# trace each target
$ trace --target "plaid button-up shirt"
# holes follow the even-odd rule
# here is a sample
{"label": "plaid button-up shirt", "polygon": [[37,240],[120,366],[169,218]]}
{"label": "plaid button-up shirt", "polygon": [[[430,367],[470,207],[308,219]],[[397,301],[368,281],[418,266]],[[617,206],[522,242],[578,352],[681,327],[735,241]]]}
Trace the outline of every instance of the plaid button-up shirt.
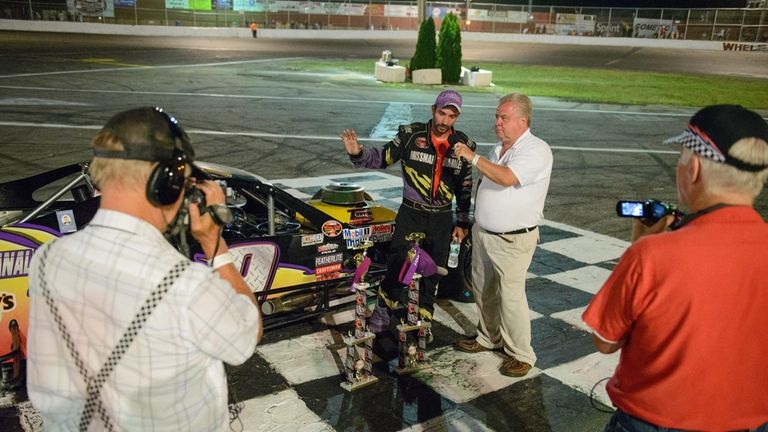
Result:
{"label": "plaid button-up shirt", "polygon": [[[42,413],[46,431],[76,430],[86,396],[86,385],[72,360],[40,291],[40,259],[44,248],[49,248],[45,265],[45,280],[75,346],[91,375],[96,374],[143,303],[170,269],[184,257],[167,242],[159,231],[145,221],[119,212],[99,210],[90,224],[81,231],[44,245],[35,253],[30,270],[30,317],[28,347],[28,392],[33,405]],[[192,263],[161,301],[100,392],[103,403],[117,429],[133,431],[221,431],[227,426],[227,387],[223,363],[240,364],[253,354],[260,320],[258,310],[247,297],[238,294],[211,269],[202,264]],[[91,424],[91,430],[100,430],[103,426],[97,416]]]}

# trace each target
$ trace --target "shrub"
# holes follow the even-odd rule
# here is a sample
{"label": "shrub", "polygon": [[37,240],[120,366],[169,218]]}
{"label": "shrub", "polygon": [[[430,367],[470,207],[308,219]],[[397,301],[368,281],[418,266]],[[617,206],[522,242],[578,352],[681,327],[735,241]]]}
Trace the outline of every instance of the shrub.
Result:
{"label": "shrub", "polygon": [[437,62],[442,72],[443,81],[447,83],[456,83],[460,81],[462,58],[460,26],[457,16],[448,13],[443,20],[440,29],[437,50]]}
{"label": "shrub", "polygon": [[435,68],[436,62],[436,54],[435,25],[432,16],[422,22],[419,29],[417,44],[414,55],[411,59],[409,69],[413,71],[420,69],[426,69]]}

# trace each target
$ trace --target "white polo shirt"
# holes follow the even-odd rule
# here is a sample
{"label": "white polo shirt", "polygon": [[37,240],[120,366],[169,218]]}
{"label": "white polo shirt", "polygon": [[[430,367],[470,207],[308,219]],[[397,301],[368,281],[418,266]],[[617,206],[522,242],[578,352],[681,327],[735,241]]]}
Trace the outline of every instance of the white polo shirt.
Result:
{"label": "white polo shirt", "polygon": [[489,160],[496,164],[508,166],[519,180],[519,185],[507,187],[498,184],[485,177],[481,180],[476,194],[474,215],[475,221],[482,229],[493,232],[507,232],[538,225],[543,218],[543,209],[549,185],[553,162],[553,156],[549,145],[543,140],[533,135],[529,129],[523,133],[509,150],[500,158],[501,144],[497,144],[488,156]]}

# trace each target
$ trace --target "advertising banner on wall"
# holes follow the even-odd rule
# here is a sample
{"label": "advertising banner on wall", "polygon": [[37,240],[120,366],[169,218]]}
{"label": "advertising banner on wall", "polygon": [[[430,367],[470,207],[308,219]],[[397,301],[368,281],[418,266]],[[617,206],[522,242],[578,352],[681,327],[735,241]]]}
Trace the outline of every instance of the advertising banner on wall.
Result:
{"label": "advertising banner on wall", "polygon": [[228,0],[233,2],[232,10],[239,11],[262,12],[293,12],[328,15],[346,15],[360,16],[365,15],[367,4],[332,3],[328,2],[310,2],[304,1],[282,0],[270,2],[255,0]]}
{"label": "advertising banner on wall", "polygon": [[212,4],[211,0],[165,0],[166,8],[169,9],[184,9],[205,10],[212,11]]}
{"label": "advertising banner on wall", "polygon": [[363,4],[337,3],[324,3],[324,9],[325,13],[330,15],[355,16],[361,16],[365,14],[367,5]]}
{"label": "advertising banner on wall", "polygon": [[238,11],[264,12],[266,11],[270,12],[274,12],[278,11],[278,6],[274,3],[267,3],[256,0],[232,0],[233,4],[232,6],[233,10]]}
{"label": "advertising banner on wall", "polygon": [[[360,4],[344,3],[340,4],[330,3],[326,3],[330,14],[331,13],[336,15],[353,16],[361,16],[365,15],[367,4]],[[334,7],[335,12],[330,12],[331,11],[330,7]]]}
{"label": "advertising banner on wall", "polygon": [[306,2],[294,1],[286,0],[284,1],[278,1],[274,2],[277,11],[302,11]]}
{"label": "advertising banner on wall", "polygon": [[468,18],[473,21],[487,21],[511,23],[527,23],[528,19],[528,13],[520,11],[506,11],[478,9],[469,9]]}
{"label": "advertising banner on wall", "polygon": [[448,13],[452,13],[458,17],[461,17],[461,11],[459,8],[445,7],[426,7],[426,16],[432,16],[432,18],[436,20],[440,20],[445,17]]}
{"label": "advertising banner on wall", "polygon": [[392,17],[413,17],[418,18],[418,6],[402,5],[396,5],[386,4],[384,10],[385,16]]}
{"label": "advertising banner on wall", "polygon": [[617,21],[610,22],[598,21],[596,24],[596,35],[601,36],[627,36],[627,30],[630,26],[624,22],[615,22]]}
{"label": "advertising banner on wall", "polygon": [[134,8],[136,5],[136,0],[114,0],[114,6],[117,8]]}
{"label": "advertising banner on wall", "polygon": [[595,15],[569,14],[563,14],[557,13],[556,17],[555,34],[564,35],[584,35],[593,34],[595,30]]}
{"label": "advertising banner on wall", "polygon": [[91,16],[114,17],[114,0],[67,0],[67,6],[69,11],[74,15]]}
{"label": "advertising banner on wall", "polygon": [[635,18],[633,27],[634,29],[634,37],[645,38],[652,38],[657,37],[660,27],[665,26],[666,33],[668,33],[673,23],[672,20],[666,20],[643,18]]}

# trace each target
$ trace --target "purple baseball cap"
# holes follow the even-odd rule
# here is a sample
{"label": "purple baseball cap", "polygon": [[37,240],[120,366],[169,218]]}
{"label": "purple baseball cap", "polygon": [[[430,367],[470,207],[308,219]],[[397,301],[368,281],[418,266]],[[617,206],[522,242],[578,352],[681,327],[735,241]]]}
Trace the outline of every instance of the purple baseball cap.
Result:
{"label": "purple baseball cap", "polygon": [[450,106],[455,107],[460,114],[461,112],[462,102],[462,98],[460,94],[453,90],[444,90],[436,97],[435,105],[437,109],[441,109]]}

